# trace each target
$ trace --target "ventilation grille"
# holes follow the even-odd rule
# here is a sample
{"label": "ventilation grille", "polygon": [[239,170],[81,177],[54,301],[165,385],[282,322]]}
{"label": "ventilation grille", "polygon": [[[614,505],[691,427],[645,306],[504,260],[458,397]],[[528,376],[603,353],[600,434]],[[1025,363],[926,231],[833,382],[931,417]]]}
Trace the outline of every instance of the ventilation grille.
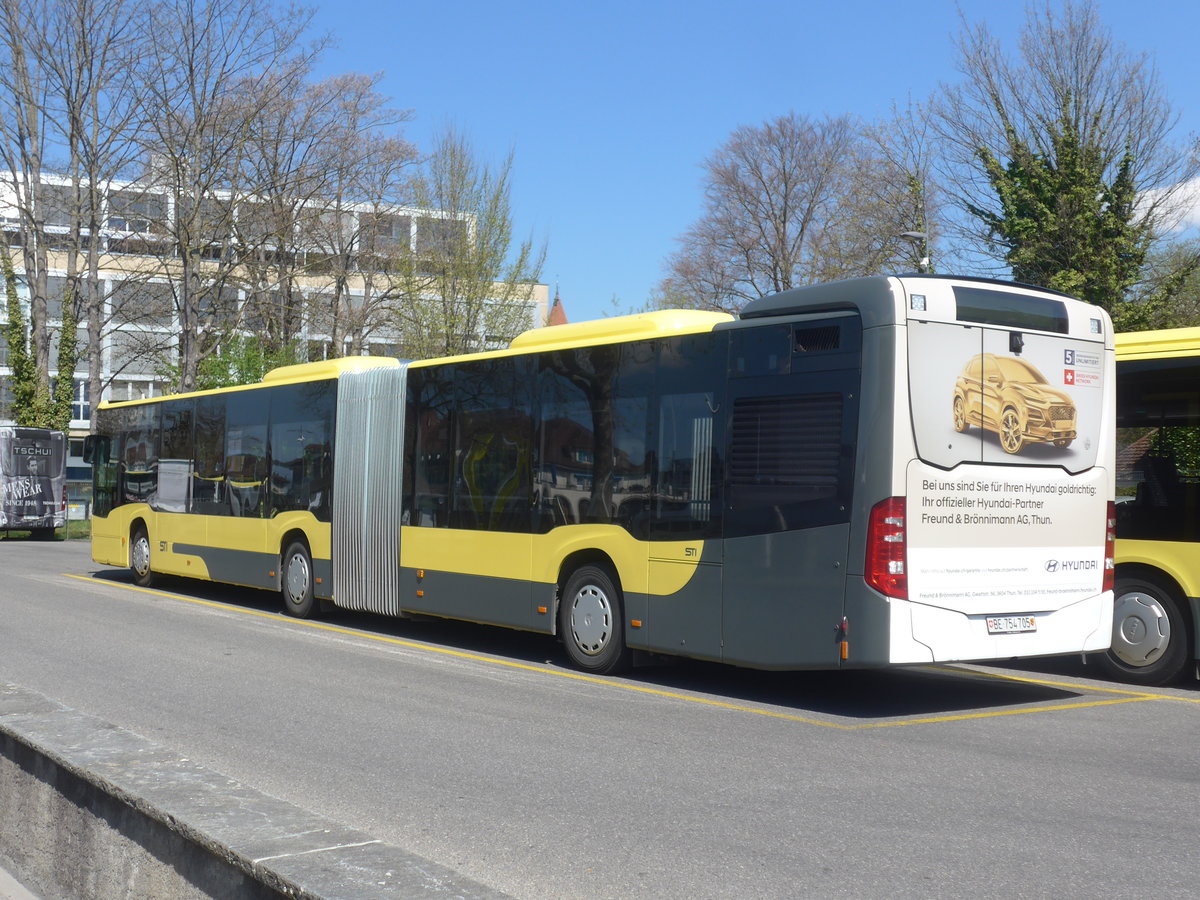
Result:
{"label": "ventilation grille", "polygon": [[798,353],[808,353],[822,351],[830,351],[839,349],[841,328],[837,325],[805,328],[797,327],[794,333],[794,351]]}
{"label": "ventilation grille", "polygon": [[837,486],[841,456],[843,399],[840,393],[779,397],[739,398],[734,402],[730,462],[731,483],[746,485],[777,485],[802,486],[814,489],[817,494],[833,493]]}

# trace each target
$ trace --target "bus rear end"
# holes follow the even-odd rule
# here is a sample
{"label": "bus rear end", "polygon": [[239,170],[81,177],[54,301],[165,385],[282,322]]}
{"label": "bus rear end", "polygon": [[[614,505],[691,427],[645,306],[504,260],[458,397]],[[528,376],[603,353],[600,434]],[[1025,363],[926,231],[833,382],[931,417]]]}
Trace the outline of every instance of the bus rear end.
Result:
{"label": "bus rear end", "polygon": [[45,536],[65,524],[66,512],[65,478],[66,438],[64,433],[40,428],[0,427],[0,528],[8,530],[29,530],[39,536]]}
{"label": "bus rear end", "polygon": [[892,474],[897,496],[873,507],[867,536],[865,580],[890,601],[888,662],[1000,659],[1104,650],[1111,641],[1113,564],[1114,372],[1112,328],[1103,310],[1061,295],[1002,283],[927,278],[895,280],[906,333],[898,347],[897,410],[908,408],[908,418],[897,414]]}

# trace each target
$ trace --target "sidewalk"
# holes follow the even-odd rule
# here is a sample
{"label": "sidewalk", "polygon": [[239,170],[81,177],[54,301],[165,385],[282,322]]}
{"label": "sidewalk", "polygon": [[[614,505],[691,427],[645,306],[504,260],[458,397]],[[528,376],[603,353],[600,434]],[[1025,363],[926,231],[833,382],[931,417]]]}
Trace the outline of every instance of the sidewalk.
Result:
{"label": "sidewalk", "polygon": [[40,900],[36,896],[26,889],[5,870],[0,867],[0,900]]}

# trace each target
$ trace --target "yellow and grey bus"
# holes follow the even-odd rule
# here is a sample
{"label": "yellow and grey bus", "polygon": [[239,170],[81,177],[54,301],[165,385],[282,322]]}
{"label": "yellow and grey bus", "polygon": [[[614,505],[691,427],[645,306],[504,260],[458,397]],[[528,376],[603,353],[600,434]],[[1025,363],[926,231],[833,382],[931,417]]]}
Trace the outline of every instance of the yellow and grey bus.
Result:
{"label": "yellow and grey bus", "polygon": [[1196,663],[1200,622],[1200,327],[1117,335],[1117,522],[1115,611],[1112,648],[1103,660],[1112,674],[1124,680],[1145,684],[1168,683]]}
{"label": "yellow and grey bus", "polygon": [[326,605],[396,616],[441,616],[558,635],[574,665],[597,674],[619,671],[638,650],[768,669],[860,667],[1072,653],[1107,649],[1112,629],[1113,362],[1111,325],[1103,311],[1068,297],[1002,282],[931,276],[861,278],[781,293],[752,302],[739,317],[696,311],[663,311],[527,331],[503,351],[406,363],[382,358],[345,359],[276,369],[256,385],[102,406],[89,447],[95,474],[92,550],[96,562],[130,567],[139,585],[164,572],[281,591],[286,612],[309,617]]}

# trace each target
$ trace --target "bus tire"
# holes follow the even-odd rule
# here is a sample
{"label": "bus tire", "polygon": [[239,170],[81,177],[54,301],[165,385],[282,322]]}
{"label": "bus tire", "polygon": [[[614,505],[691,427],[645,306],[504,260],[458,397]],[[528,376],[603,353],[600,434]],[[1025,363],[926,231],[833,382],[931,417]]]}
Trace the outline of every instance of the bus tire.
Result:
{"label": "bus tire", "polygon": [[281,591],[285,612],[289,615],[299,618],[313,618],[319,608],[314,596],[313,566],[307,546],[303,541],[296,540],[289,544],[281,559]]}
{"label": "bus tire", "polygon": [[1183,600],[1177,591],[1151,577],[1117,577],[1114,593],[1113,647],[1101,657],[1101,665],[1111,676],[1122,681],[1149,686],[1166,684],[1179,677],[1191,656],[1187,621],[1183,609]]}
{"label": "bus tire", "polygon": [[151,549],[148,534],[144,526],[139,526],[133,533],[130,545],[130,566],[134,583],[141,587],[148,587],[152,585],[154,578],[154,574],[151,568]]}
{"label": "bus tire", "polygon": [[31,529],[30,536],[33,540],[42,541],[51,541],[56,539],[56,530],[52,527],[43,527],[39,528]]}
{"label": "bus tire", "polygon": [[623,603],[614,578],[607,569],[596,565],[585,565],[573,572],[567,582],[559,605],[560,631],[568,657],[577,668],[595,674],[612,674],[627,670],[633,655],[624,642]]}

